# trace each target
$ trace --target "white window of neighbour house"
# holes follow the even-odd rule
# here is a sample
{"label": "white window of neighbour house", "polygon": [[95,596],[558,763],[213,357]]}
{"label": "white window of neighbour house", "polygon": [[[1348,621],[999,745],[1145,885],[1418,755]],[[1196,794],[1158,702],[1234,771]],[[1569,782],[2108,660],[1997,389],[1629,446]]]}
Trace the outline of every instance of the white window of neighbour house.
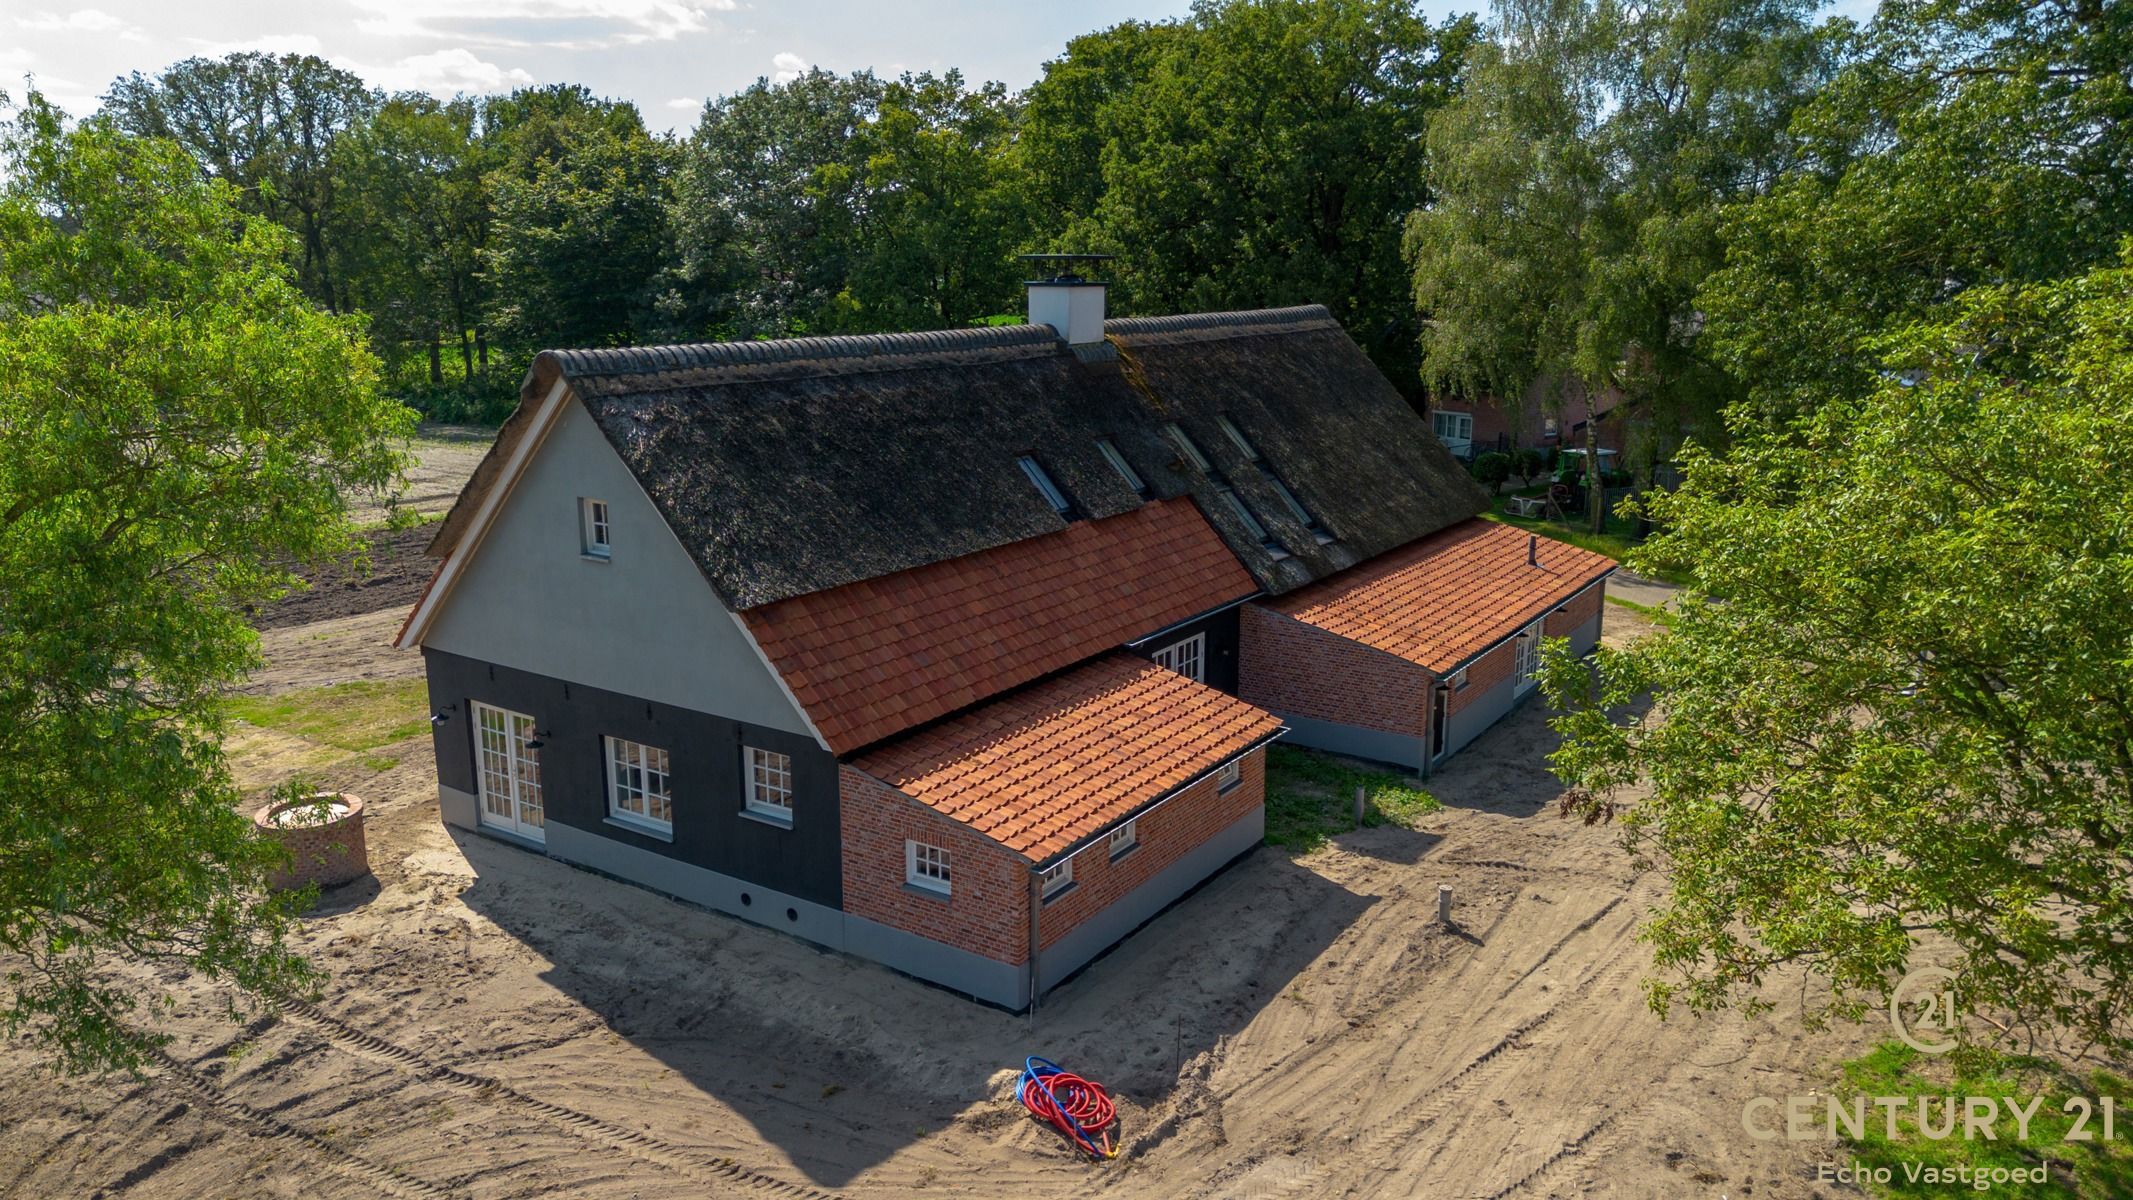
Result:
{"label": "white window of neighbour house", "polygon": [[792,760],[789,755],[756,747],[743,746],[746,811],[777,823],[790,824],[793,818],[793,798],[794,792]]}
{"label": "white window of neighbour house", "polygon": [[1068,859],[1042,871],[1040,875],[1040,894],[1042,899],[1048,899],[1073,884],[1073,859]]}
{"label": "white window of neighbour house", "polygon": [[1226,791],[1235,786],[1241,781],[1241,759],[1228,762],[1218,769],[1214,776],[1218,791]]}
{"label": "white window of neighbour house", "polygon": [[1110,858],[1115,859],[1138,846],[1137,819],[1127,821],[1110,832],[1107,836],[1107,850]]}
{"label": "white window of neighbour house", "polygon": [[1154,663],[1185,676],[1197,682],[1205,682],[1205,634],[1198,634],[1157,650],[1150,658]]}
{"label": "white window of neighbour house", "polygon": [[667,750],[608,736],[609,815],[618,822],[645,827],[656,833],[667,834],[672,831],[672,804],[670,762]]}

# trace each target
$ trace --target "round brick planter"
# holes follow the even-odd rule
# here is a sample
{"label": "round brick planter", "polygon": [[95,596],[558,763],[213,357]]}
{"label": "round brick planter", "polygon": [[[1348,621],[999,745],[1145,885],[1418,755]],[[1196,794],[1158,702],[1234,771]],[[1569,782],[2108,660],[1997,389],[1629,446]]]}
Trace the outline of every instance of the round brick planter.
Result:
{"label": "round brick planter", "polygon": [[[267,804],[255,814],[255,826],[260,835],[277,841],[289,851],[291,863],[270,878],[269,885],[278,890],[296,889],[314,883],[324,888],[346,883],[369,873],[364,830],[364,807],[360,798],[340,793],[318,793],[301,800]],[[322,815],[317,806],[322,802],[328,807]]]}

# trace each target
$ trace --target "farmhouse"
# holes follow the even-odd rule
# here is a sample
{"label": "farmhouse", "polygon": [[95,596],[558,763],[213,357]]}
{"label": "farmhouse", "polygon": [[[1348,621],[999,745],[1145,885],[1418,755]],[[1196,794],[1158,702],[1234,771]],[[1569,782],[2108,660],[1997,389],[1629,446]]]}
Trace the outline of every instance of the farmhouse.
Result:
{"label": "farmhouse", "polygon": [[1102,285],[1063,275],[1031,284],[1031,324],[945,332],[542,353],[517,408],[430,545],[441,566],[399,638],[426,657],[443,819],[872,960],[1018,1010],[1262,839],[1266,746],[1279,736],[1427,770],[1527,692],[1539,636],[1596,641],[1607,559],[1476,519],[1486,497],[1322,307],[1106,321]]}

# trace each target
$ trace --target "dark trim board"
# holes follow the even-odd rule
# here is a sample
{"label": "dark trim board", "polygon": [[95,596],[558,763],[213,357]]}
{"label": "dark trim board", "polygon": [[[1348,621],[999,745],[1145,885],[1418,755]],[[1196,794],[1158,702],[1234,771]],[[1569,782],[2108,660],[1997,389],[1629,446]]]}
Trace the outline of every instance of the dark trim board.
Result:
{"label": "dark trim board", "polygon": [[[470,701],[479,701],[532,716],[539,734],[544,807],[553,850],[557,824],[568,828],[564,841],[594,837],[750,883],[832,909],[841,908],[842,864],[837,762],[810,738],[424,648],[432,711],[448,718],[432,727],[440,786],[465,794],[478,795]],[[639,833],[607,820],[607,773],[603,738],[612,735],[660,747],[670,752],[674,814],[672,841]],[[742,751],[744,744],[789,754],[794,768],[794,822],[789,830],[744,815]]]}

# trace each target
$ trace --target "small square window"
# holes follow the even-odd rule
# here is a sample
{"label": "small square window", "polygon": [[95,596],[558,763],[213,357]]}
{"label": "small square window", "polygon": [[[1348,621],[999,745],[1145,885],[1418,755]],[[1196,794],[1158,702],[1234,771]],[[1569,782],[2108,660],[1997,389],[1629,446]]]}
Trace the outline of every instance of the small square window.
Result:
{"label": "small square window", "polygon": [[663,833],[672,832],[671,775],[667,750],[608,736],[609,816],[625,823],[645,825]]}
{"label": "small square window", "polygon": [[754,747],[744,747],[746,811],[789,825],[793,818],[793,774],[791,757],[786,754]]}
{"label": "small square window", "polygon": [[1107,848],[1109,856],[1115,859],[1138,846],[1137,818],[1128,821],[1112,830],[1107,837]]}
{"label": "small square window", "polygon": [[1218,791],[1227,791],[1241,782],[1241,759],[1230,761],[1219,768],[1214,776]]}
{"label": "small square window", "polygon": [[611,529],[609,507],[606,501],[581,497],[580,501],[581,519],[581,551],[587,557],[606,559],[611,555]]}
{"label": "small square window", "polygon": [[949,852],[946,848],[928,843],[906,839],[907,884],[944,895],[951,893],[951,873]]}
{"label": "small square window", "polygon": [[1041,898],[1048,899],[1073,883],[1073,859],[1068,859],[1042,871],[1040,875],[1040,890]]}
{"label": "small square window", "polygon": [[1455,691],[1463,690],[1467,686],[1468,680],[1468,669],[1463,667],[1448,675],[1445,681],[1450,690]]}

